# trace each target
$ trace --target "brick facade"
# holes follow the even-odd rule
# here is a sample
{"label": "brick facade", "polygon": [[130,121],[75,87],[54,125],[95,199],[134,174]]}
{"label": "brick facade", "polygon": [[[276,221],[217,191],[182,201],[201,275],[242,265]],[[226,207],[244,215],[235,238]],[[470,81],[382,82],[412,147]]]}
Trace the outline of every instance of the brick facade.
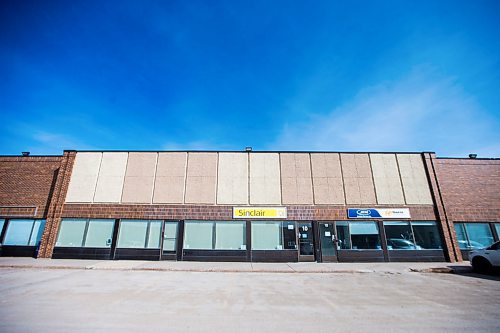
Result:
{"label": "brick facade", "polygon": [[451,244],[456,260],[461,261],[462,259],[454,227],[454,222],[500,222],[500,159],[463,159],[437,158],[433,157],[432,162],[437,181],[435,185],[437,190],[437,198],[441,203],[440,215],[445,218],[448,235],[445,231],[445,240]]}
{"label": "brick facade", "polygon": [[2,156],[0,159],[0,216],[14,218],[18,217],[23,218],[27,217],[34,218],[45,218],[47,215],[51,198],[54,190],[62,158],[61,156],[52,156],[48,157],[30,156],[17,157],[9,156]]}

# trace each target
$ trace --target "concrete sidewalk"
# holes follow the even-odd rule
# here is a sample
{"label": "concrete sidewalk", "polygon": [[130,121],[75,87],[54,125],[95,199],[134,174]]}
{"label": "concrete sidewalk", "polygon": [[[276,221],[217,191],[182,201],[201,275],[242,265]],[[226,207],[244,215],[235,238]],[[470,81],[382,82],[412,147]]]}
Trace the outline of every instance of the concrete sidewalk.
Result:
{"label": "concrete sidewalk", "polygon": [[195,272],[258,272],[281,273],[379,273],[398,274],[410,272],[449,273],[464,273],[472,271],[469,262],[454,263],[438,262],[417,263],[413,262],[395,263],[318,263],[314,262],[300,263],[273,263],[225,262],[203,262],[169,261],[107,260],[43,259],[8,257],[0,257],[0,268],[25,268],[48,269],[70,269],[93,270],[118,270],[141,271],[172,271]]}

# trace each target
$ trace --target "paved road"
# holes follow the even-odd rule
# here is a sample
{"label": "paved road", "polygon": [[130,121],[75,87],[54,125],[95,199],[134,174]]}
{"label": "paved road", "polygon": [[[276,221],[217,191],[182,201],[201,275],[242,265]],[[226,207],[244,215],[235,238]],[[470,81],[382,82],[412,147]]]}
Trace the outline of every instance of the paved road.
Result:
{"label": "paved road", "polygon": [[1,268],[0,273],[0,332],[232,332],[273,332],[500,332],[500,278],[474,275],[419,273],[296,273],[169,272],[143,271],[51,269],[21,269]]}

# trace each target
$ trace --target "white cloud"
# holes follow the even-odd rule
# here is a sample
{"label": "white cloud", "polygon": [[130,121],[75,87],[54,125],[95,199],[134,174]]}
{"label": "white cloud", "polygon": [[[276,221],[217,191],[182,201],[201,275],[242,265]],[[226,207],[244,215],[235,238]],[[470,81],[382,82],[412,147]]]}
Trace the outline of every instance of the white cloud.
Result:
{"label": "white cloud", "polygon": [[327,115],[312,115],[308,122],[296,124],[286,124],[276,142],[268,148],[273,149],[298,150],[379,151],[436,151],[439,156],[465,156],[469,153],[478,152],[484,157],[494,157],[500,155],[500,133],[497,129],[499,121],[483,111],[476,101],[461,88],[453,78],[440,77],[430,70],[418,69],[399,82],[383,82],[375,86],[364,89],[349,102],[336,108]]}

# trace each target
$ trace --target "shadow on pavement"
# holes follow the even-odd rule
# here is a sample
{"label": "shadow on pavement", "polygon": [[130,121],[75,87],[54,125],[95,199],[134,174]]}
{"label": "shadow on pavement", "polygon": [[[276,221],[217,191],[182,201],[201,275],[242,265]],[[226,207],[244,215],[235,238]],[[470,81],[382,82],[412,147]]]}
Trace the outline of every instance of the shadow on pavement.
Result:
{"label": "shadow on pavement", "polygon": [[454,274],[462,276],[480,279],[483,279],[495,281],[500,281],[500,269],[494,269],[490,272],[486,273],[477,273],[472,271],[472,267],[468,266],[455,266],[451,265],[447,267],[453,268]]}

